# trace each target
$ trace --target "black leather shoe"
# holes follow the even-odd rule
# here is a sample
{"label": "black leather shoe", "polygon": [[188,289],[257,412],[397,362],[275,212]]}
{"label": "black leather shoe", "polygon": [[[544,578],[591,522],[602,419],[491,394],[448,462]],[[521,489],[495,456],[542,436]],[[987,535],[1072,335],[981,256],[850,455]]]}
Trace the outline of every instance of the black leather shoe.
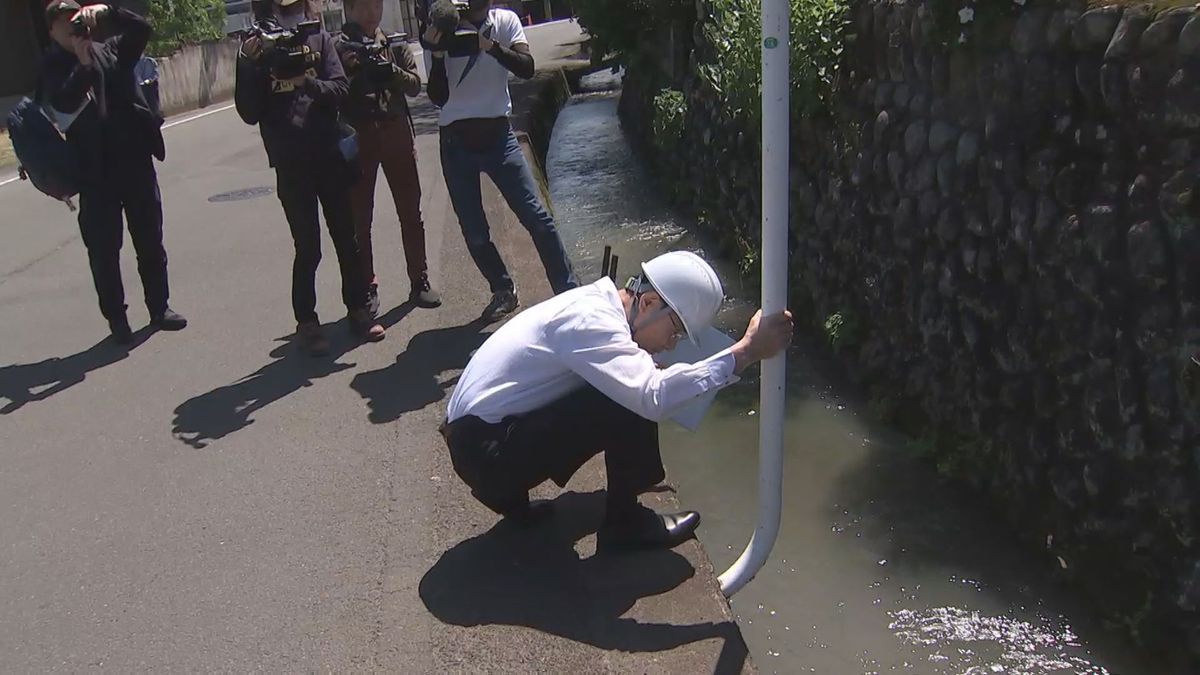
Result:
{"label": "black leather shoe", "polygon": [[128,345],[134,343],[134,336],[130,326],[127,320],[122,319],[118,320],[109,321],[110,332],[115,342],[121,345]]}
{"label": "black leather shoe", "polygon": [[176,331],[183,330],[187,325],[187,320],[181,315],[169,308],[167,308],[162,314],[151,317],[151,323],[155,328],[165,331]]}
{"label": "black leather shoe", "polygon": [[598,547],[631,549],[646,548],[673,548],[693,537],[700,522],[700,514],[695,511],[687,511],[671,514],[660,514],[641,506],[639,509],[617,521],[606,521],[597,534]]}
{"label": "black leather shoe", "polygon": [[442,303],[439,294],[431,288],[427,276],[422,276],[421,278],[413,282],[409,298],[416,306],[429,309],[440,307]]}

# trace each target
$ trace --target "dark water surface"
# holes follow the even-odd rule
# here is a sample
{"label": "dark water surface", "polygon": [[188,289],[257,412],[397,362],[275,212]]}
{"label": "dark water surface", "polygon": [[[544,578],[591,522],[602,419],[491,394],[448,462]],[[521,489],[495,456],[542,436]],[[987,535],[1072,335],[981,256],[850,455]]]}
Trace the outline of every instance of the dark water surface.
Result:
{"label": "dark water surface", "polygon": [[[975,496],[943,483],[932,468],[906,452],[903,440],[872,424],[848,388],[826,374],[833,370],[799,346],[790,352],[782,530],[772,558],[757,578],[734,598],[733,606],[757,664],[765,672],[800,673],[1162,673],[1139,658],[1051,583],[1046,559],[1025,551]],[[705,242],[663,204],[644,168],[635,160],[617,119],[616,79],[605,72],[585,79],[584,93],[573,98],[557,120],[547,161],[551,192],[560,227],[583,279],[598,278],[603,246],[609,243],[621,260],[620,281],[635,273],[636,263],[668,249],[693,249],[713,261],[724,280],[735,279],[734,267],[705,253]],[[701,539],[719,572],[732,563],[749,540],[756,514],[758,384],[752,375],[720,395],[699,432],[691,433],[671,423],[663,426],[664,457],[682,503],[703,513]],[[718,320],[731,333],[740,332],[756,304],[737,283],[727,282],[727,293],[734,298]]]}

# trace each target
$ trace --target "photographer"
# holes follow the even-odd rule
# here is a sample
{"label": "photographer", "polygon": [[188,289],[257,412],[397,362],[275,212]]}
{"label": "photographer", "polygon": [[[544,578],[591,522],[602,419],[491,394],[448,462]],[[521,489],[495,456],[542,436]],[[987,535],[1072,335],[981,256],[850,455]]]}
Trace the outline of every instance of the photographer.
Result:
{"label": "photographer", "polygon": [[371,233],[378,169],[382,166],[399,218],[410,286],[409,301],[424,308],[438,307],[442,303],[428,281],[424,226],[420,206],[421,195],[415,148],[415,135],[405,97],[420,95],[421,83],[414,57],[405,43],[388,39],[379,28],[383,11],[382,0],[348,0],[346,6],[350,20],[333,39],[350,80],[349,95],[343,105],[344,117],[358,132],[360,177],[351,192],[357,237],[365,275],[370,283],[368,291],[369,306],[374,314],[379,310],[378,287],[374,267]]}
{"label": "photographer", "polygon": [[277,189],[295,244],[292,287],[292,300],[298,335],[307,351],[314,356],[328,354],[329,346],[316,314],[315,276],[321,257],[321,245],[318,200],[322,208],[338,259],[342,280],[342,296],[352,328],[362,339],[376,341],[384,338],[384,328],[372,318],[367,307],[367,286],[355,237],[349,189],[357,174],[352,159],[343,153],[337,107],[350,87],[330,37],[316,22],[304,22],[304,3],[297,0],[274,0],[256,6],[259,20],[255,31],[242,45],[236,72],[235,101],[238,113],[246,123],[259,125],[270,165],[277,171]]}
{"label": "photographer", "polygon": [[473,260],[490,284],[493,297],[481,316],[488,321],[500,320],[517,309],[518,301],[513,281],[492,241],[481,198],[480,172],[488,174],[531,236],[556,295],[579,285],[553,220],[541,200],[531,172],[509,122],[512,107],[508,84],[509,72],[527,80],[534,75],[534,63],[520,20],[512,10],[491,8],[491,0],[473,0],[459,11],[447,0],[438,0],[429,11],[429,26],[423,38],[432,57],[428,95],[441,108],[439,118],[442,167],[448,191]]}
{"label": "photographer", "polygon": [[[80,191],[79,227],[87,252],[100,307],[115,340],[124,345],[134,341],[128,320],[120,268],[123,211],[137,255],[138,268],[152,325],[161,330],[181,330],[188,322],[168,306],[167,256],[163,246],[163,213],[153,158],[165,159],[165,147],[161,131],[162,118],[148,105],[133,73],[152,32],[147,21],[134,13],[99,3],[83,8],[73,0],[53,0],[44,11],[53,42],[43,64],[38,98],[69,121],[65,138],[78,155],[84,179]],[[111,23],[110,39],[95,43],[90,36],[101,18]]]}

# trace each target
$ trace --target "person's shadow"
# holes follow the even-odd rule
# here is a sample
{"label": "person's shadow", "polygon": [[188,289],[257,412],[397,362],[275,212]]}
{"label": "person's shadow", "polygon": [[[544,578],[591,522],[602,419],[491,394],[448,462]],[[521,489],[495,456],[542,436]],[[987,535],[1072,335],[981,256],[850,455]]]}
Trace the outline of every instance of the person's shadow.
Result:
{"label": "person's shadow", "polygon": [[440,382],[438,376],[443,372],[464,369],[471,354],[489,335],[483,331],[488,324],[478,319],[464,325],[430,330],[414,335],[403,352],[397,355],[395,364],[382,369],[360,373],[353,378],[350,386],[368,401],[370,421],[377,424],[393,422],[405,413],[415,411],[442,400],[458,378]]}
{"label": "person's shadow", "polygon": [[[344,320],[325,328],[331,344],[330,354],[322,357],[312,357],[304,353],[294,334],[278,339],[284,343],[269,353],[273,360],[256,371],[232,383],[194,397],[180,404],[174,411],[173,434],[181,441],[196,448],[204,448],[212,441],[221,439],[252,424],[251,416],[258,411],[304,387],[310,386],[314,380],[354,367],[354,365],[337,361],[362,342],[350,335]],[[413,305],[406,302],[378,319],[386,328],[394,325],[412,310]]]}
{"label": "person's shadow", "polygon": [[686,557],[668,549],[614,554],[600,553],[581,560],[573,544],[597,528],[606,493],[601,491],[589,493],[566,492],[554,501],[554,515],[547,523],[525,528],[503,519],[487,532],[464,541],[445,552],[421,580],[418,592],[427,609],[442,622],[463,627],[486,625],[522,626],[607,650],[630,652],[659,652],[715,637],[725,640],[713,672],[734,673],[742,671],[748,652],[737,626],[731,622],[679,625],[648,623],[621,617],[640,599],[670,591],[696,574]]}
{"label": "person's shadow", "polygon": [[83,382],[89,373],[127,358],[130,350],[143,342],[151,331],[146,327],[136,333],[133,345],[120,345],[107,337],[86,350],[66,357],[55,357],[35,363],[25,364],[16,364],[0,367],[0,398],[9,400],[0,411],[4,415],[12,414],[28,403],[44,400]]}

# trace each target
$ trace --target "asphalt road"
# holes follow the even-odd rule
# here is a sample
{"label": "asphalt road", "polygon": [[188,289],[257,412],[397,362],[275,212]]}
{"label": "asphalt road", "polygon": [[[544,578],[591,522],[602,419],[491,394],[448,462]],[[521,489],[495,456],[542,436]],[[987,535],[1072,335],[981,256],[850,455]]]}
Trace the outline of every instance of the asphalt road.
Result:
{"label": "asphalt road", "polygon": [[[0,668],[6,671],[266,670],[722,672],[748,669],[744,645],[716,591],[706,559],[694,543],[672,552],[619,556],[591,555],[602,506],[602,468],[593,462],[560,499],[554,522],[536,530],[512,530],[472,501],[453,474],[436,429],[455,377],[487,333],[474,321],[487,298],[486,286],[467,255],[440,176],[434,110],[423,100],[416,109],[431,279],[447,301],[438,311],[409,308],[397,219],[381,185],[375,244],[388,337],[382,344],[359,345],[347,333],[330,242],[319,275],[319,310],[335,342],[331,358],[309,359],[293,345],[289,289],[292,246],[258,134],[227,109],[168,128],[168,161],[160,166],[173,306],[192,321],[182,334],[138,330],[138,345],[127,351],[107,341],[73,213],[20,182],[0,189],[0,478]],[[514,270],[525,305],[550,294],[529,238],[485,180],[488,211],[502,252]],[[131,321],[136,329],[147,321],[131,245],[122,257]],[[569,23],[533,34],[541,54],[564,55],[579,28]]]}

